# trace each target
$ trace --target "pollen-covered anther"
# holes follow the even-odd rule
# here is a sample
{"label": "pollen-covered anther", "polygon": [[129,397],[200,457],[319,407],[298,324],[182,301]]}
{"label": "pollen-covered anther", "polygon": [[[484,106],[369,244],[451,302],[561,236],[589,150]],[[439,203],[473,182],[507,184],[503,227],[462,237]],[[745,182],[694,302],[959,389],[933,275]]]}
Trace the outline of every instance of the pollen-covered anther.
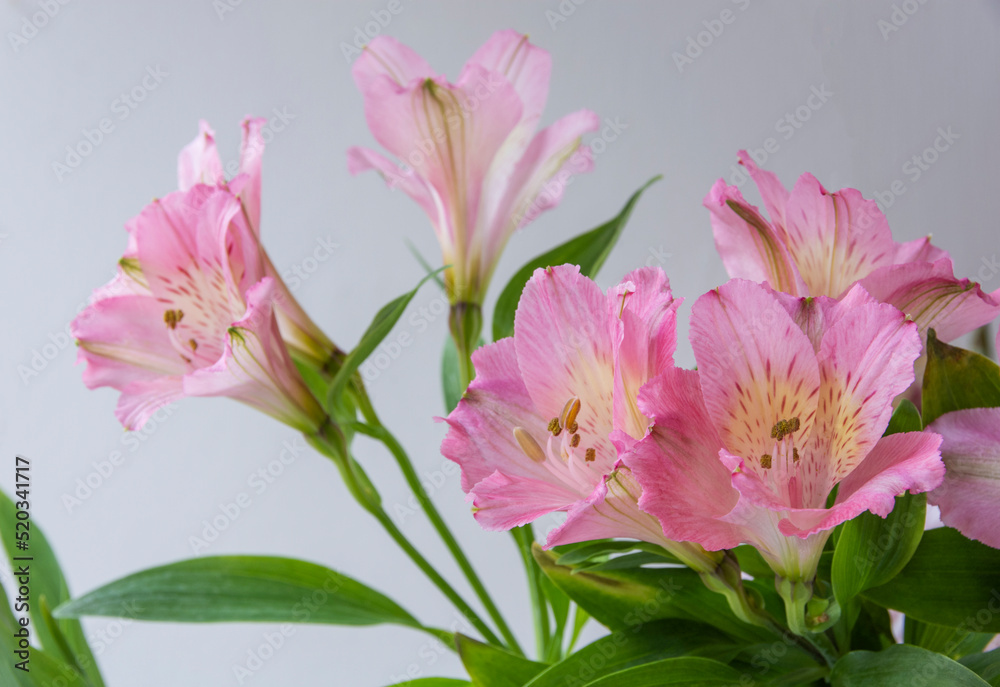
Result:
{"label": "pollen-covered anther", "polygon": [[553,436],[557,436],[561,433],[562,428],[560,424],[559,418],[552,418],[548,424],[547,429]]}
{"label": "pollen-covered anther", "polygon": [[171,309],[164,312],[164,321],[169,329],[175,329],[178,323],[180,323],[183,318],[184,314],[182,310],[175,310]]}
{"label": "pollen-covered anther", "polygon": [[581,439],[579,434],[574,433],[570,441],[571,447],[578,447],[580,443]]}
{"label": "pollen-covered anther", "polygon": [[769,454],[763,454],[760,459],[760,464],[762,468],[766,469],[770,469],[772,465],[772,456]]}
{"label": "pollen-covered anther", "polygon": [[793,461],[795,464],[799,463],[800,459],[800,457],[799,452],[797,448],[793,447],[792,455]]}
{"label": "pollen-covered anther", "polygon": [[596,460],[596,450],[593,448],[587,448],[585,452],[585,461],[589,463]]}
{"label": "pollen-covered anther", "polygon": [[770,437],[778,441],[782,441],[785,437],[790,435],[800,428],[800,421],[797,416],[788,420],[781,419],[771,428]]}
{"label": "pollen-covered anther", "polygon": [[192,338],[188,340],[188,345],[191,349],[193,352],[197,350],[198,346],[196,340]]}
{"label": "pollen-covered anther", "polygon": [[545,462],[546,458],[546,454],[538,443],[527,431],[520,427],[513,427],[513,434],[523,453],[532,460],[539,463]]}
{"label": "pollen-covered anther", "polygon": [[567,428],[574,434],[576,430],[571,428],[576,426],[576,420],[581,408],[581,403],[578,397],[573,397],[567,401],[561,414],[560,419],[562,426]]}

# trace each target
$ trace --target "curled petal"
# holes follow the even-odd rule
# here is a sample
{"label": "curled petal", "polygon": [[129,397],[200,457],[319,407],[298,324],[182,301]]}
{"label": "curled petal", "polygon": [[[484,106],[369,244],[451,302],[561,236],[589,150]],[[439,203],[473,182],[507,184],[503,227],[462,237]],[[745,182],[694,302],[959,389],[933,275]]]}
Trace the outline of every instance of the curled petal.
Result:
{"label": "curled petal", "polygon": [[916,262],[884,267],[875,271],[860,282],[871,295],[884,302],[891,304],[911,317],[925,334],[928,328],[934,328],[939,340],[951,341],[995,319],[1000,313],[1000,292],[984,293],[979,285],[966,279],[956,279],[950,258],[943,258],[934,263]]}
{"label": "curled petal", "polygon": [[416,79],[432,78],[436,75],[426,61],[410,48],[388,36],[378,36],[365,46],[352,68],[352,74],[358,88],[364,93],[374,83],[383,78],[387,79],[398,87],[405,87]]}

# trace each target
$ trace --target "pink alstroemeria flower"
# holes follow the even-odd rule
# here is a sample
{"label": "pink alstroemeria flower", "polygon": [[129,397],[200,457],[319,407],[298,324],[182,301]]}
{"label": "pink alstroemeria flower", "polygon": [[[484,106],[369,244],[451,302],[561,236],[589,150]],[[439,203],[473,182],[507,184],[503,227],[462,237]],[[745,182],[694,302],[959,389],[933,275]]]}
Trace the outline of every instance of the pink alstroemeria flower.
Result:
{"label": "pink alstroemeria flower", "polygon": [[659,522],[638,508],[639,489],[629,470],[618,461],[618,453],[645,436],[649,422],[635,403],[641,385],[673,364],[677,300],[672,297],[666,277],[660,269],[646,268],[632,272],[606,294],[572,264],[536,270],[523,292],[515,318],[515,335],[479,349],[472,355],[477,374],[457,408],[446,419],[450,427],[441,452],[462,467],[462,487],[474,504],[476,520],[487,530],[509,530],[556,511],[568,511],[567,521],[548,535],[547,546],[608,537],[628,537],[654,542],[714,569],[700,547],[680,546],[664,539]]}
{"label": "pink alstroemeria flower", "polygon": [[348,150],[348,169],[353,173],[376,169],[391,186],[401,188],[423,208],[436,232],[448,270],[446,276],[451,303],[480,304],[502,250],[515,230],[533,220],[540,212],[558,204],[570,173],[588,172],[593,166],[589,149],[581,145],[582,134],[598,129],[599,118],[587,109],[572,113],[534,135],[548,95],[551,60],[547,52],[529,43],[527,36],[509,30],[496,33],[469,59],[455,84],[438,74],[417,53],[389,37],[377,36],[354,63],[353,77],[364,98],[367,123],[377,141],[400,161],[400,166],[377,152],[357,147]]}
{"label": "pink alstroemeria flower", "polygon": [[[639,396],[639,410],[655,421],[651,433],[623,457],[641,486],[640,508],[660,519],[666,538],[699,543],[709,550],[728,549],[744,543],[755,545],[780,578],[809,587],[825,543],[833,527],[868,510],[884,517],[893,509],[895,496],[905,491],[925,492],[939,485],[944,477],[939,435],[922,431],[881,437],[892,414],[892,399],[914,380],[913,362],[922,348],[917,327],[894,308],[876,301],[857,285],[839,301],[829,298],[794,298],[746,280],[733,280],[701,297],[693,307],[690,336],[699,371],[669,369],[645,386]],[[829,494],[839,484],[835,504],[826,507]]]}
{"label": "pink alstroemeria flower", "polygon": [[186,191],[177,191],[153,202],[126,225],[130,240],[115,280],[95,292],[90,305],[72,322],[72,331],[79,344],[79,359],[88,363],[83,378],[89,388],[109,386],[122,391],[115,414],[128,430],[139,429],[158,408],[186,396],[229,396],[257,408],[306,433],[314,433],[326,422],[326,415],[306,388],[283,343],[274,312],[278,299],[278,284],[265,273],[264,257],[238,198],[224,188],[197,184]]}
{"label": "pink alstroemeria flower", "polygon": [[943,436],[941,451],[947,470],[943,484],[928,495],[928,502],[940,507],[942,523],[957,529],[969,538],[978,540],[994,548],[1000,548],[1000,529],[997,525],[997,517],[1000,510],[1000,408],[992,407],[954,411],[943,415],[929,425],[928,429]]}
{"label": "pink alstroemeria flower", "polygon": [[[262,157],[265,145],[262,132],[267,120],[261,118],[246,118],[242,124],[242,140],[238,166],[230,165],[231,178],[228,182],[215,143],[215,133],[206,121],[201,120],[197,137],[180,152],[178,163],[178,186],[180,191],[186,191],[199,184],[207,185],[226,189],[239,198],[245,220],[259,244],[260,238]],[[275,311],[282,337],[293,352],[310,360],[317,367],[337,362],[341,352],[310,318],[290,292],[262,245],[260,250],[266,275],[275,281]]]}
{"label": "pink alstroemeria flower", "polygon": [[904,243],[894,242],[886,218],[874,201],[864,199],[859,191],[847,188],[830,194],[812,174],[803,174],[789,193],[773,173],[761,170],[743,150],[739,152],[739,162],[746,167],[759,190],[771,220],[766,220],[756,207],[746,202],[737,188],[718,180],[703,202],[710,211],[716,245],[730,277],[766,282],[774,289],[797,296],[841,296],[856,283],[861,283],[874,298],[893,305],[914,319],[923,334],[933,326],[940,341],[950,341],[994,319],[1000,312],[1000,290],[985,294],[977,283],[955,277],[949,253],[931,245],[929,237]]}

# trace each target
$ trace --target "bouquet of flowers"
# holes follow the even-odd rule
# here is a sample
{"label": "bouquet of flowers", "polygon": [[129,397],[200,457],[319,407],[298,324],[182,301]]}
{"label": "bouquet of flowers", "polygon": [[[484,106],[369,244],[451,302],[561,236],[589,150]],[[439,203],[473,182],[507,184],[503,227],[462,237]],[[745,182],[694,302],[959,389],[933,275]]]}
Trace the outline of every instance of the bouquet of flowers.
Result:
{"label": "bouquet of flowers", "polygon": [[[688,322],[696,369],[675,366],[679,297],[660,267],[639,267],[605,292],[593,281],[651,180],[629,199],[618,216],[526,263],[501,291],[484,333],[484,299],[501,253],[511,235],[560,202],[572,175],[590,171],[594,160],[582,137],[601,126],[597,114],[581,109],[537,131],[549,89],[550,55],[515,31],[500,31],[472,56],[454,83],[392,37],[377,37],[352,67],[372,134],[388,155],[361,147],[346,153],[351,172],[375,171],[423,208],[441,245],[441,267],[377,312],[359,341],[349,348],[334,344],[300,306],[265,250],[268,227],[261,226],[263,119],[246,118],[238,172],[227,179],[208,123],[179,155],[178,189],[152,202],[126,224],[127,243],[114,280],[94,292],[90,306],[72,322],[86,386],[118,389],[117,417],[127,429],[140,428],[160,407],[188,396],[229,396],[291,426],[337,468],[351,495],[473,629],[462,633],[430,626],[369,585],[312,562],[272,556],[204,556],[142,571],[73,598],[41,532],[15,536],[23,495],[2,497],[3,543],[15,568],[26,554],[34,561],[36,603],[20,618],[2,603],[3,643],[31,664],[0,664],[3,685],[103,687],[78,618],[129,614],[144,621],[398,624],[427,634],[460,657],[469,679],[417,678],[411,687],[651,687],[663,685],[1000,685],[1000,504],[1000,367],[985,355],[949,344],[1000,316],[1000,295],[955,275],[949,254],[926,239],[897,243],[879,206],[852,188],[831,192],[807,172],[790,189],[742,151],[737,158],[764,199],[761,210],[720,179],[702,200],[729,281],[695,298]],[[516,636],[424,488],[406,450],[381,419],[359,373],[421,288],[442,288],[451,306],[441,372],[447,416],[440,452],[457,465],[473,516],[484,529],[512,533],[534,613],[534,642]],[[353,442],[359,434],[384,444],[476,597],[465,599],[393,522]],[[590,622],[607,628],[602,637],[580,648],[581,630]],[[553,513],[562,519],[551,532],[534,531],[532,523]],[[937,506],[944,527],[926,529],[927,505]]]}

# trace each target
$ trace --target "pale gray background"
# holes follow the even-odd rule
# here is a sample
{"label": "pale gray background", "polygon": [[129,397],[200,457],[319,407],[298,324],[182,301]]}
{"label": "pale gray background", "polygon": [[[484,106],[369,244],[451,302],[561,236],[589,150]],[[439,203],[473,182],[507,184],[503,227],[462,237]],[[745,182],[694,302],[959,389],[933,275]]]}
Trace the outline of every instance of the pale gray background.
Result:
{"label": "pale gray background", "polygon": [[[241,117],[284,108],[296,118],[266,148],[263,235],[277,266],[299,265],[327,236],[340,247],[295,294],[338,343],[351,347],[377,307],[411,286],[422,273],[401,240],[407,236],[428,256],[436,255],[432,231],[416,205],[372,174],[353,179],[346,171],[345,150],[352,144],[373,145],[342,48],[387,2],[243,2],[220,18],[212,2],[70,2],[15,53],[8,35],[39,7],[25,0],[4,0],[0,14],[0,277],[2,285],[0,486],[11,489],[15,451],[33,459],[33,517],[55,543],[74,592],[81,593],[133,571],[192,556],[189,538],[240,492],[252,492],[253,504],[212,546],[208,553],[274,553],[315,560],[369,582],[433,625],[453,624],[447,604],[347,497],[330,462],[308,450],[259,496],[249,490],[247,477],[274,460],[294,432],[231,401],[190,399],[140,437],[125,437],[112,414],[117,393],[85,390],[70,345],[25,384],[16,371],[59,334],[92,289],[107,281],[125,244],[122,224],[152,198],[174,189],[176,152],[195,136],[199,117],[214,124],[224,162],[236,159]],[[596,171],[573,181],[562,204],[513,240],[498,270],[494,291],[527,258],[613,215],[632,191],[656,172],[666,178],[650,190],[599,279],[605,287],[640,264],[661,264],[687,302],[725,280],[700,200],[742,147],[760,147],[773,136],[781,147],[764,163],[790,185],[804,170],[814,172],[828,188],[857,187],[870,196],[900,178],[908,189],[887,211],[896,238],[911,239],[929,232],[954,255],[958,274],[973,276],[1000,250],[996,191],[1000,141],[1000,6],[994,1],[906,2],[913,15],[885,39],[877,24],[893,14],[893,2],[606,2],[462,3],[405,1],[386,29],[453,78],[471,53],[497,29],[515,27],[554,55],[552,89],[544,123],[583,106],[629,125],[596,159]],[[438,657],[421,634],[388,627],[357,629],[302,626],[247,684],[384,686],[411,669],[421,676],[462,674],[455,656]],[[233,669],[273,626],[120,625],[93,619],[86,628],[116,635],[99,656],[110,686],[236,685]],[[398,327],[414,341],[370,386],[383,416],[411,449],[420,471],[439,471],[442,428],[430,421],[441,405],[436,365],[447,324],[438,316],[426,330],[408,315]],[[508,535],[482,533],[471,517],[455,477],[433,494],[527,645],[530,625],[523,578]],[[51,165],[104,117],[115,118],[115,130],[60,183]],[[357,448],[391,506],[406,494],[385,451],[367,442]],[[117,448],[126,459],[80,507],[69,512],[62,499]],[[736,19],[680,73],[672,57],[727,8]],[[961,136],[917,182],[906,176],[902,165],[933,143],[939,126]],[[169,76],[122,122],[111,107],[156,65]],[[775,130],[776,121],[805,103],[813,87],[834,93],[789,140]],[[457,579],[424,517],[405,520],[404,531]],[[428,286],[413,304],[431,309],[438,294]],[[547,12],[576,9],[553,29]],[[988,290],[999,285],[993,270],[983,271]],[[678,361],[693,363],[683,338]]]}

